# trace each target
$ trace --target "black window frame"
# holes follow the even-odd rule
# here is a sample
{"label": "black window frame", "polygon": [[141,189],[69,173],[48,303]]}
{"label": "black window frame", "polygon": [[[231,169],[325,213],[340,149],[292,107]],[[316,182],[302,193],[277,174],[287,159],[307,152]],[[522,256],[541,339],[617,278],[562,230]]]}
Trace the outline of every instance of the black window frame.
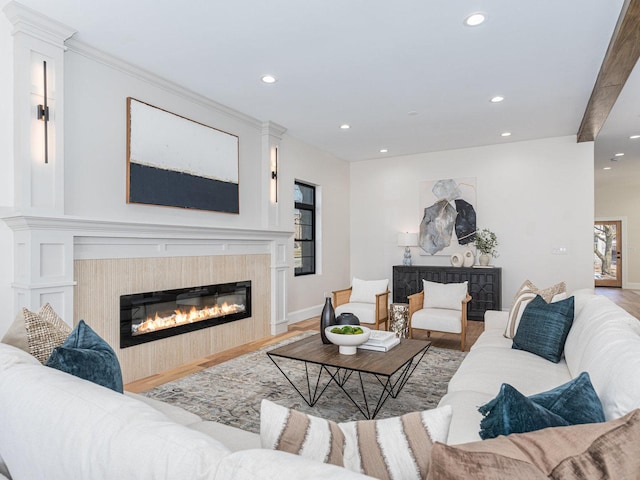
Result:
{"label": "black window frame", "polygon": [[[294,229],[294,244],[297,243],[303,244],[301,249],[303,258],[311,258],[311,267],[305,267],[305,261],[302,262],[302,267],[294,267],[294,276],[314,275],[316,272],[316,205],[317,195],[316,186],[300,181],[295,181],[295,185],[305,189],[309,189],[312,193],[312,203],[294,201],[294,210],[306,211],[311,213],[311,239],[298,238],[298,232],[302,230],[296,226]],[[303,247],[307,244],[307,248]]]}

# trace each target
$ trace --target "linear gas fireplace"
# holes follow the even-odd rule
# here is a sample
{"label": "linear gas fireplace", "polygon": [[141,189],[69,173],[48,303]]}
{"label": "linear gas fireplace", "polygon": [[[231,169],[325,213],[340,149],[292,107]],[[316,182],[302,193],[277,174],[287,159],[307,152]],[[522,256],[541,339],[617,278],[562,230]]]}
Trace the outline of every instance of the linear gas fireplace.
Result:
{"label": "linear gas fireplace", "polygon": [[124,295],[120,296],[120,349],[143,343],[251,317],[251,281],[243,281],[213,285]]}

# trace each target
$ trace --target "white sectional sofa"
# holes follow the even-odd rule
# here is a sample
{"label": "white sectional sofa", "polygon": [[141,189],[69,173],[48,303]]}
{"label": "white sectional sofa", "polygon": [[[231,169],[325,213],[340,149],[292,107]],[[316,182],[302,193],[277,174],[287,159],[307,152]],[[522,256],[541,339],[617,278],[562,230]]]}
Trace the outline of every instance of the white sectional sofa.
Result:
{"label": "white sectional sofa", "polygon": [[450,405],[454,410],[447,443],[451,445],[479,441],[481,415],[478,411],[478,407],[485,404],[497,395],[502,383],[508,383],[527,396],[549,390],[569,381],[584,371],[588,372],[592,383],[602,403],[606,420],[618,418],[640,407],[640,321],[632,316],[603,296],[582,291],[574,293],[575,303],[574,320],[565,344],[564,356],[557,364],[525,351],[512,349],[512,340],[503,336],[508,319],[508,312],[488,311],[485,315],[485,329],[450,381],[447,394],[441,399],[439,406]]}
{"label": "white sectional sofa", "polygon": [[0,343],[0,479],[27,480],[41,480],[216,479],[324,479],[328,478],[350,480],[370,478],[342,468],[313,461],[280,451],[261,449],[258,435],[213,422],[203,421],[197,416],[182,409],[136,395],[122,394],[42,365],[32,356],[14,347]]}
{"label": "white sectional sofa", "polygon": [[[174,406],[132,394],[121,394],[42,365],[34,357],[14,347],[0,343],[0,476],[15,480],[200,479],[262,479],[349,479],[370,478],[347,470],[278,451],[261,449],[258,435],[208,421]],[[511,349],[511,341],[503,336],[508,312],[486,312],[484,331],[449,383],[448,392],[440,401],[440,406],[451,405],[453,412],[447,443],[456,444],[478,441],[481,416],[476,409],[496,396],[502,383],[509,383],[527,396],[551,389],[587,371],[602,402],[607,420],[620,417],[640,406],[640,322],[602,296],[582,293],[575,295],[575,318],[566,342],[564,358],[556,364],[525,351]]]}

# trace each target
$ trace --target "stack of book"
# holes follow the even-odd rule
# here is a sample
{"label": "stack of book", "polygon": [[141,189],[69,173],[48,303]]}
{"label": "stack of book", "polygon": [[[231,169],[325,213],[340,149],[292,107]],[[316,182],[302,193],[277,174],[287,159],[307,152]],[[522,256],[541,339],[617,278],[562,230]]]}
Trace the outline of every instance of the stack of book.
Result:
{"label": "stack of book", "polygon": [[359,349],[386,352],[400,343],[400,338],[397,337],[394,332],[371,330],[370,336],[368,341],[358,347]]}

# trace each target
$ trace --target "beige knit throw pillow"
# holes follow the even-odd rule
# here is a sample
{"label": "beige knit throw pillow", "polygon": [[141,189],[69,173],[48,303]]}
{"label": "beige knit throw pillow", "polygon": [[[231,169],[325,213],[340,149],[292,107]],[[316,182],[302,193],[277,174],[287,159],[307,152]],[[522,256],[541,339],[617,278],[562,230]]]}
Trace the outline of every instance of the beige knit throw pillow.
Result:
{"label": "beige knit throw pillow", "polygon": [[27,338],[29,349],[29,353],[35,357],[43,364],[46,362],[54,348],[58,347],[64,342],[71,332],[71,328],[56,314],[50,304],[46,303],[38,313],[31,312],[26,307],[22,309],[25,325],[27,332]]}

